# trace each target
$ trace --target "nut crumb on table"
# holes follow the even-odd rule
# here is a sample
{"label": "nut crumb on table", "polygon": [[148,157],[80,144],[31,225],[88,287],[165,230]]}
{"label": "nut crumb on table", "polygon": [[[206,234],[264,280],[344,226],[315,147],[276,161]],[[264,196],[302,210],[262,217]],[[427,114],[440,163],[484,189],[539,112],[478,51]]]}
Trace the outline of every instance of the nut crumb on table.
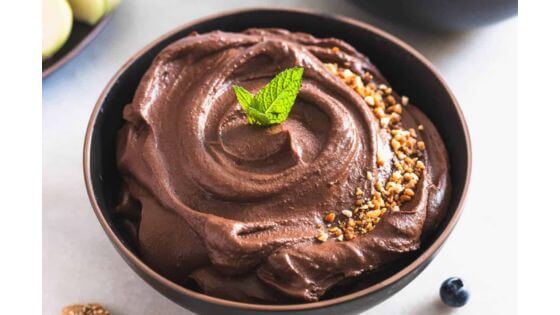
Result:
{"label": "nut crumb on table", "polygon": [[99,304],[95,303],[87,304],[77,304],[71,305],[64,307],[61,314],[64,315],[110,315],[109,311]]}

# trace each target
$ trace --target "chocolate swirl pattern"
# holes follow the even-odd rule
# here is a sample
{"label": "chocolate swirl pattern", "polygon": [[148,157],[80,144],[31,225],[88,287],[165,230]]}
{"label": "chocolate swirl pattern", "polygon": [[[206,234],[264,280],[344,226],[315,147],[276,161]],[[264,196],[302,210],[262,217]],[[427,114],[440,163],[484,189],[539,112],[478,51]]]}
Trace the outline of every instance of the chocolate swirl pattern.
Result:
{"label": "chocolate swirl pattern", "polygon": [[[193,278],[205,293],[234,300],[269,303],[279,303],[316,300],[340,282],[389,263],[404,253],[418,249],[422,235],[434,228],[443,212],[449,191],[446,151],[436,129],[422,113],[412,106],[403,116],[404,125],[424,124],[426,175],[421,180],[419,191],[403,213],[389,214],[374,232],[349,242],[317,242],[314,237],[326,211],[347,208],[353,203],[352,190],[363,185],[366,169],[381,178],[390,172],[390,167],[374,168],[377,152],[391,155],[387,134],[378,128],[378,121],[360,96],[325,68],[324,62],[344,64],[359,74],[371,73],[374,82],[387,83],[370,61],[341,40],[317,39],[309,35],[274,29],[252,29],[241,33],[214,32],[186,37],[172,44],[160,52],[140,83],[132,103],[126,106],[123,115],[126,122],[118,135],[117,157],[119,169],[124,177],[123,200],[116,210],[130,226],[142,258],[157,271],[179,283]],[[302,87],[289,118],[284,123],[268,128],[248,125],[231,87],[239,84],[255,94],[280,70],[299,65],[305,68]]]}

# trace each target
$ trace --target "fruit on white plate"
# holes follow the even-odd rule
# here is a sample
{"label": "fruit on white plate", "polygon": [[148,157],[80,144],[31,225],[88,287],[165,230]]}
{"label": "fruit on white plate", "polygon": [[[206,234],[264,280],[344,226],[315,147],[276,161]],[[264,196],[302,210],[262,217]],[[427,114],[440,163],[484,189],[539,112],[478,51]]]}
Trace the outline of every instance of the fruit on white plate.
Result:
{"label": "fruit on white plate", "polygon": [[96,24],[105,14],[107,11],[106,9],[108,0],[69,0],[70,5],[72,8],[73,14],[75,19],[82,22],[92,25]]}
{"label": "fruit on white plate", "polygon": [[71,7],[66,0],[42,0],[42,56],[43,60],[48,58],[55,54],[64,44],[68,39],[72,29],[73,20]]}
{"label": "fruit on white plate", "polygon": [[106,14],[114,10],[121,2],[121,0],[106,0]]}

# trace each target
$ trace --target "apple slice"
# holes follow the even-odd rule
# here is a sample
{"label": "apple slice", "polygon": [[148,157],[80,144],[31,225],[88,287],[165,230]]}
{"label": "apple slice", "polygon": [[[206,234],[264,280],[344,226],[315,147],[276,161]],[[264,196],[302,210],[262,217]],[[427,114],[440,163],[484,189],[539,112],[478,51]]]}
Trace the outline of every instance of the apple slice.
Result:
{"label": "apple slice", "polygon": [[42,0],[42,56],[43,60],[48,58],[55,54],[64,44],[68,39],[72,29],[73,20],[71,8],[66,0]]}
{"label": "apple slice", "polygon": [[82,22],[92,25],[96,24],[104,15],[106,12],[106,8],[107,0],[69,0],[70,5],[72,8],[75,19]]}
{"label": "apple slice", "polygon": [[106,14],[114,10],[121,2],[121,0],[106,0]]}

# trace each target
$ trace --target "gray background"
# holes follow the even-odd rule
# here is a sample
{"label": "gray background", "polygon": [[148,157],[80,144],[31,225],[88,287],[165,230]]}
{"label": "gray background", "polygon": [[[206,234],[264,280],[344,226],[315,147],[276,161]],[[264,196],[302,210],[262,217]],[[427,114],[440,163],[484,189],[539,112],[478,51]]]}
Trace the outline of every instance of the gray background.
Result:
{"label": "gray background", "polygon": [[[436,35],[386,22],[345,1],[237,1],[125,0],[105,29],[94,42],[72,61],[43,81],[43,314],[59,314],[63,305],[92,301],[104,304],[116,315],[169,314],[189,314],[144,283],[124,262],[113,248],[96,220],[86,195],[82,173],[82,148],[86,126],[92,109],[102,89],[119,67],[133,54],[160,35],[183,23],[228,9],[269,5],[303,7],[353,17],[380,27],[403,39],[421,52],[439,69],[459,100],[469,123],[474,150],[474,171],[467,205],[458,226],[436,259],[415,281],[390,299],[367,313],[372,314],[510,314],[515,313],[516,289],[516,207],[515,200],[516,76],[517,18],[467,33]],[[443,306],[438,300],[438,289],[442,280],[453,275],[460,275],[471,289],[472,299],[466,307],[454,311]]]}

